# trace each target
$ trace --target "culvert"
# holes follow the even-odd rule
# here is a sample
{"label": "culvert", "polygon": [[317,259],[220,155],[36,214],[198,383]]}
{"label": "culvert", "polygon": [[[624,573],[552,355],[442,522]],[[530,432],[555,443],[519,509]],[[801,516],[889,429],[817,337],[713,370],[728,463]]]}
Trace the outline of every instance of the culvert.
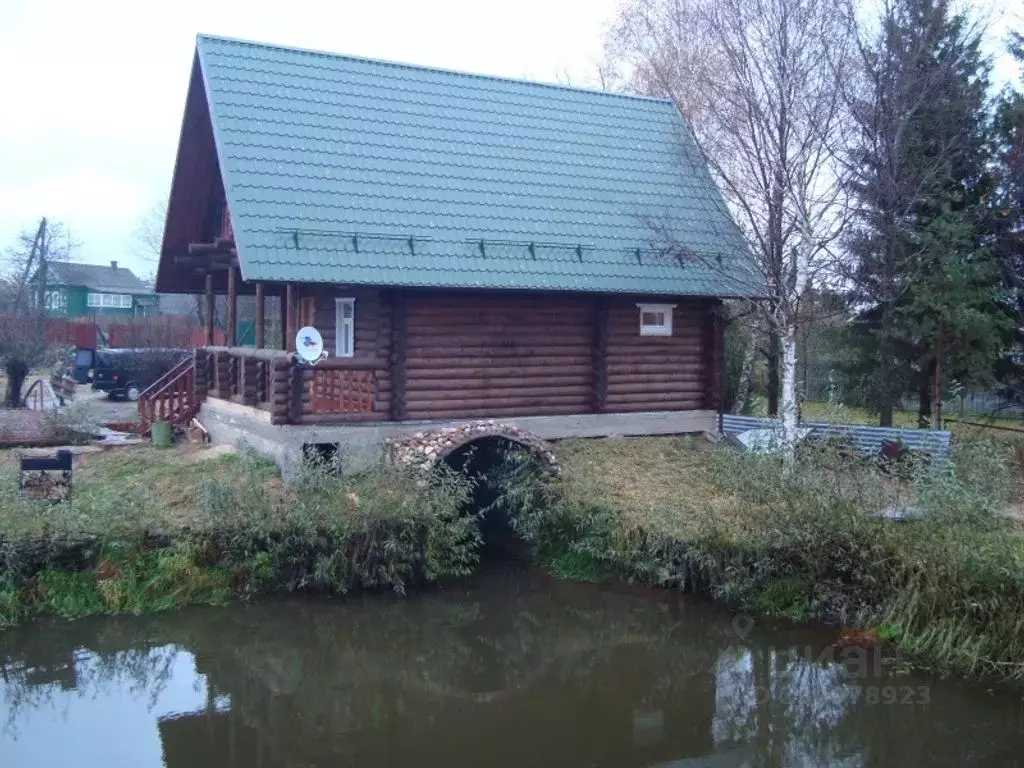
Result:
{"label": "culvert", "polygon": [[466,506],[466,514],[480,514],[485,557],[516,556],[523,552],[523,545],[510,523],[508,506],[501,502],[506,483],[519,460],[532,462],[537,473],[555,476],[559,471],[556,460],[547,444],[536,436],[513,426],[487,421],[480,421],[456,427],[420,432],[390,441],[390,454],[393,461],[409,466],[429,477],[439,464],[466,475],[474,482],[473,496]]}

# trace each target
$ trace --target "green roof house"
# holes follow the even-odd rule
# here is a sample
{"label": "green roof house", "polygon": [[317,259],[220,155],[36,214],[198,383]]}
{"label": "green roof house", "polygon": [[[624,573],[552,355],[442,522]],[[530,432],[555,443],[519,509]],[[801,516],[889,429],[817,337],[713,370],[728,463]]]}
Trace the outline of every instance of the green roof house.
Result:
{"label": "green roof house", "polygon": [[[271,425],[332,425],[351,430],[367,422],[401,426],[491,417],[537,428],[545,435],[674,432],[714,429],[721,400],[722,332],[719,307],[724,297],[761,297],[765,288],[684,119],[669,101],[463,73],[200,35],[191,74],[156,286],[160,292],[205,293],[208,307],[217,293],[228,294],[228,329],[232,328],[238,293],[256,294],[256,351],[218,347],[201,354],[194,375],[212,436],[218,435],[218,408],[228,408],[235,430],[244,407],[268,412]],[[327,356],[312,367],[292,357],[315,338],[296,333],[305,326],[318,330]],[[267,339],[264,302],[281,301],[284,330]]]}
{"label": "green roof house", "polygon": [[113,317],[130,317],[147,314],[156,311],[157,298],[151,289],[130,270],[111,260],[110,266],[64,262],[48,263],[45,282],[41,271],[37,272],[32,281],[35,288],[32,294],[38,296],[41,289],[45,306],[49,315],[71,318],[98,315]]}

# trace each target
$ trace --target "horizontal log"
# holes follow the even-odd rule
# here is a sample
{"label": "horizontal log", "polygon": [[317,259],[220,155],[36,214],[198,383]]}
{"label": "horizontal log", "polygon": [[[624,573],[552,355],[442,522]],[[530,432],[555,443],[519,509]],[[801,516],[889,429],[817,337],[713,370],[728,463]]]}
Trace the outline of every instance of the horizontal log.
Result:
{"label": "horizontal log", "polygon": [[432,327],[454,330],[476,328],[485,328],[500,329],[514,327],[570,327],[590,324],[593,313],[590,309],[583,311],[545,312],[532,313],[528,311],[497,314],[493,312],[468,310],[460,312],[409,312],[410,333],[417,328]]}
{"label": "horizontal log", "polygon": [[543,396],[487,398],[467,398],[461,399],[453,397],[444,399],[423,399],[406,397],[406,405],[408,410],[421,410],[444,409],[448,410],[475,409],[490,407],[501,408],[519,406],[544,406],[567,405],[586,406],[588,399],[575,395],[569,396]]}
{"label": "horizontal log", "polygon": [[431,379],[447,380],[455,376],[462,380],[478,378],[488,378],[511,377],[517,379],[554,376],[568,377],[573,376],[589,376],[593,368],[591,362],[572,365],[549,364],[545,365],[531,365],[525,362],[523,365],[506,367],[494,366],[463,367],[454,365],[449,367],[408,369],[418,380]]}
{"label": "horizontal log", "polygon": [[534,356],[556,357],[561,356],[581,358],[590,354],[590,344],[565,345],[549,342],[538,342],[531,344],[518,344],[514,346],[490,346],[447,344],[443,346],[426,346],[414,344],[410,341],[407,351],[407,362],[417,358],[458,357],[462,355],[497,358],[519,358],[527,355]]}
{"label": "horizontal log", "polygon": [[701,380],[692,382],[668,383],[609,384],[608,391],[608,397],[612,398],[618,395],[637,393],[645,393],[655,395],[671,393],[685,395],[693,394],[698,395],[704,392],[704,384]]}
{"label": "horizontal log", "polygon": [[409,349],[446,347],[456,349],[468,347],[511,347],[534,346],[589,347],[593,334],[591,329],[586,328],[570,333],[565,333],[558,330],[545,331],[539,330],[528,333],[496,332],[474,334],[466,333],[455,335],[429,334],[409,332],[407,342]]}
{"label": "horizontal log", "polygon": [[590,409],[580,408],[574,405],[560,405],[555,406],[496,407],[460,408],[455,410],[447,409],[407,410],[406,420],[437,419],[460,419],[497,418],[517,416],[570,415],[588,413]]}
{"label": "horizontal log", "polygon": [[604,410],[610,413],[629,413],[659,411],[682,411],[705,410],[704,400],[683,400],[676,402],[669,401],[654,403],[624,403],[608,404]]}
{"label": "horizontal log", "polygon": [[[329,357],[320,361],[314,368],[321,370],[325,369],[332,370],[375,370],[380,364],[376,358],[367,358],[355,357],[351,358],[333,357]],[[313,367],[307,369],[307,372],[311,378]]]}
{"label": "horizontal log", "polygon": [[444,378],[434,378],[408,377],[406,383],[406,393],[430,391],[435,392],[456,392],[462,390],[514,389],[518,391],[525,389],[561,388],[566,386],[589,391],[591,385],[589,376],[580,375],[572,376],[552,376],[540,374],[535,376],[493,377],[465,378],[463,372],[453,371],[451,376]]}
{"label": "horizontal log", "polygon": [[691,349],[699,352],[704,347],[705,343],[701,337],[689,335],[669,338],[665,337],[613,337],[608,340],[608,349],[625,350],[646,350],[650,351],[667,350]]}
{"label": "horizontal log", "polygon": [[187,248],[189,256],[207,256],[210,261],[206,263],[227,262],[232,257],[237,255],[234,240],[223,240],[219,239],[214,242],[197,242],[189,243]]}
{"label": "horizontal log", "polygon": [[533,297],[504,297],[500,296],[476,297],[447,296],[441,297],[408,297],[407,302],[409,313],[446,308],[457,311],[470,307],[504,312],[540,310],[586,306],[592,300],[579,298],[571,299],[537,295]]}
{"label": "horizontal log", "polygon": [[[703,394],[699,393],[691,397],[674,393],[636,393],[620,394],[609,392],[607,396],[607,403],[611,405],[618,404],[649,403],[655,405],[670,402],[686,402],[698,404],[702,403],[704,399]],[[651,410],[658,410],[653,406]]]}
{"label": "horizontal log", "polygon": [[518,387],[501,384],[478,387],[463,387],[456,385],[443,389],[436,388],[424,389],[417,387],[411,382],[406,383],[406,402],[411,403],[421,400],[430,400],[447,395],[454,397],[465,395],[469,397],[498,401],[508,397],[522,398],[533,397],[544,399],[554,396],[573,396],[583,399],[589,396],[592,391],[590,384],[563,386],[549,386],[541,385],[530,387]]}
{"label": "horizontal log", "polygon": [[[520,355],[480,355],[461,357],[449,350],[448,356],[430,356],[406,357],[406,371],[422,370],[445,371],[453,369],[468,369],[476,367],[505,366],[515,363]],[[539,354],[530,356],[524,363],[534,367],[550,365],[592,365],[592,356],[588,351],[586,354],[560,355]]]}
{"label": "horizontal log", "polygon": [[662,358],[655,357],[632,360],[621,359],[608,361],[607,368],[609,375],[618,374],[653,374],[657,373],[676,374],[685,374],[704,373],[706,366],[696,358],[683,359],[673,358]]}
{"label": "horizontal log", "polygon": [[[610,319],[614,321],[623,320],[628,320],[639,324],[640,309],[634,304],[631,306],[625,306],[617,305],[610,307]],[[698,306],[688,305],[681,305],[676,302],[666,302],[677,304],[676,308],[673,313],[673,320],[691,318],[689,319],[706,316],[707,311],[702,309]],[[658,302],[637,302],[640,303],[660,303]]]}
{"label": "horizontal log", "polygon": [[705,377],[703,372],[696,372],[680,373],[676,371],[663,373],[659,372],[643,374],[631,372],[609,374],[607,378],[609,386],[628,384],[647,384],[654,385],[666,383],[678,383],[703,382]]}
{"label": "horizontal log", "polygon": [[629,336],[646,339],[667,338],[675,338],[681,335],[706,332],[707,316],[695,316],[693,319],[673,319],[673,331],[671,336],[641,336],[639,320],[635,318],[628,322],[613,320],[609,322],[609,335],[614,337]]}
{"label": "horizontal log", "polygon": [[679,340],[668,343],[661,341],[646,342],[639,340],[632,342],[617,342],[609,340],[606,350],[608,354],[624,355],[645,354],[700,354],[705,346],[698,341],[686,340]]}
{"label": "horizontal log", "polygon": [[259,349],[247,347],[207,346],[202,348],[206,353],[216,353],[218,364],[226,362],[225,357],[232,358],[252,358],[256,360],[277,361],[278,365],[290,365],[291,353],[282,350],[264,349]]}

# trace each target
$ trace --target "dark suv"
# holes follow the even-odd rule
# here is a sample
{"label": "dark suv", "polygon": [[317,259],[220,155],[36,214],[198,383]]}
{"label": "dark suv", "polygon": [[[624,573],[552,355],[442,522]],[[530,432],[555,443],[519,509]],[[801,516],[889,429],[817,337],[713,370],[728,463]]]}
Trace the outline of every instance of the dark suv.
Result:
{"label": "dark suv", "polygon": [[112,399],[124,397],[132,401],[137,400],[141,392],[191,353],[185,349],[156,348],[127,348],[96,350],[93,368],[92,389],[107,392]]}

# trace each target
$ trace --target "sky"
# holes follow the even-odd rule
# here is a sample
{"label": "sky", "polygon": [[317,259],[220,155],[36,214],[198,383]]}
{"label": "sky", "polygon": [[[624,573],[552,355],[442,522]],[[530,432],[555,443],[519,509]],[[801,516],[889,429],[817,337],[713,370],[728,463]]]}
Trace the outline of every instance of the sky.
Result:
{"label": "sky", "polygon": [[[546,81],[592,82],[601,53],[603,36],[620,0],[387,0],[178,0],[168,3],[145,0],[0,0],[0,207],[0,251],[12,244],[20,231],[34,227],[42,215],[66,223],[76,244],[74,260],[102,264],[114,260],[144,276],[156,270],[135,237],[140,218],[168,195],[196,35],[200,32],[475,72]],[[991,39],[993,52],[1008,25],[1024,26],[1024,0],[977,0],[993,6]],[[996,62],[998,79],[1012,77],[1012,64],[1006,60]]]}

